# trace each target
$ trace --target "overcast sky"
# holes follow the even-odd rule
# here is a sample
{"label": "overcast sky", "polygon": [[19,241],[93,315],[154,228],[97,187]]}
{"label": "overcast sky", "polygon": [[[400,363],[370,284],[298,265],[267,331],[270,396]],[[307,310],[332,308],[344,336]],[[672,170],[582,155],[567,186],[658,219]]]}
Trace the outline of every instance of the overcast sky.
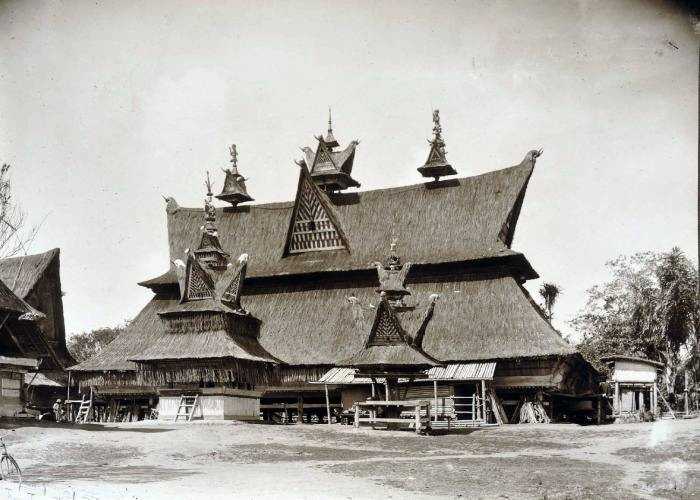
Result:
{"label": "overcast sky", "polygon": [[[299,171],[292,162],[326,125],[327,106],[332,106],[336,136],[343,145],[360,138],[353,176],[367,189],[421,182],[416,169],[426,158],[432,107],[440,107],[449,160],[463,177],[518,164],[528,150],[544,147],[526,197],[512,248],[523,252],[543,278],[563,287],[556,325],[569,332],[566,323],[585,302],[585,290],[608,277],[604,263],[617,255],[679,246],[696,260],[697,218],[698,43],[688,15],[663,2],[310,2],[73,2],[0,2],[0,160],[13,165],[15,194],[34,224],[48,216],[32,248],[34,252],[60,246],[66,327],[72,333],[119,323],[135,315],[152,294],[135,284],[168,268],[164,195],[174,196],[182,206],[201,206],[205,171],[210,169],[219,188],[230,142],[238,143],[239,163],[252,195],[260,202],[292,199]],[[540,281],[527,285],[535,292]]]}

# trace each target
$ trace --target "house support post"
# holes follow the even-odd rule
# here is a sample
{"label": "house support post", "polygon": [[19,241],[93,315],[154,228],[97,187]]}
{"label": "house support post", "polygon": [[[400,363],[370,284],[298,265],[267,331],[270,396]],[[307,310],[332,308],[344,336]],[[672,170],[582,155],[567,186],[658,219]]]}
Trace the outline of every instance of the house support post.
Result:
{"label": "house support post", "polygon": [[298,395],[297,402],[297,409],[298,419],[297,423],[299,424],[303,424],[303,416],[304,406],[303,397],[303,393],[299,393]]}
{"label": "house support post", "polygon": [[434,421],[437,421],[438,407],[438,397],[437,384],[437,380],[433,380],[434,398]]}
{"label": "house support post", "polygon": [[330,407],[329,394],[328,385],[324,384],[326,403],[327,415],[328,425],[331,425],[331,414]]}
{"label": "house support post", "polygon": [[613,416],[619,416],[620,410],[620,392],[619,383],[617,380],[615,383],[614,389],[613,412]]}
{"label": "house support post", "polygon": [[420,405],[416,405],[415,410],[414,408],[415,424],[415,428],[416,434],[420,434],[421,429],[420,410]]}
{"label": "house support post", "polygon": [[487,416],[486,413],[486,390],[485,381],[483,378],[481,381],[481,387],[482,409],[482,420],[486,423]]}
{"label": "house support post", "polygon": [[654,416],[658,414],[658,390],[655,382],[653,383],[652,392],[652,402]]}
{"label": "house support post", "polygon": [[641,414],[644,410],[644,391],[639,391],[637,396],[638,402],[638,410]]}

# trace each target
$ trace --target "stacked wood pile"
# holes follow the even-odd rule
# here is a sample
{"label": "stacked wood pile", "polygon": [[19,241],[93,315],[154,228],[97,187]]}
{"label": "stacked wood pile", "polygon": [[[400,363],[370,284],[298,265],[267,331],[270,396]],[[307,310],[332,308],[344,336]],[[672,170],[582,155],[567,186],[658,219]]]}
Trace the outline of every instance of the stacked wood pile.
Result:
{"label": "stacked wood pile", "polygon": [[521,406],[519,416],[519,423],[550,423],[550,419],[547,414],[541,402],[538,401],[534,402],[525,401]]}

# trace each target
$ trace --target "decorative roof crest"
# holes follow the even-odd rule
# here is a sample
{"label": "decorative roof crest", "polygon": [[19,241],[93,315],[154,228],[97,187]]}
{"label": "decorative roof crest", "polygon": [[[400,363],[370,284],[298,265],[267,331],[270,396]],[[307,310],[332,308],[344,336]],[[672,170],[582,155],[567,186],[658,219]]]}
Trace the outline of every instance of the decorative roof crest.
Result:
{"label": "decorative roof crest", "polygon": [[212,203],[212,199],[213,195],[209,172],[207,170],[207,175],[205,183],[207,190],[206,197],[204,201],[205,219],[204,231],[211,235],[216,235],[217,232],[215,224],[216,218],[216,213],[215,208]]}
{"label": "decorative roof crest", "polygon": [[432,114],[434,139],[427,141],[431,146],[426,162],[422,167],[418,168],[419,173],[425,177],[434,177],[436,181],[442,176],[453,175],[457,173],[451,165],[447,162],[446,155],[446,150],[445,143],[442,137],[442,128],[440,122],[440,118],[439,109],[435,109]]}
{"label": "decorative roof crest", "polygon": [[410,295],[410,291],[404,286],[406,278],[412,263],[407,263],[403,264],[396,251],[397,239],[393,238],[390,248],[390,253],[383,264],[379,262],[374,263],[378,273],[378,277],[380,285],[377,290],[381,296],[386,295],[387,300],[395,307],[406,307],[402,299],[407,295]]}
{"label": "decorative roof crest", "polygon": [[234,206],[244,202],[253,201],[253,198],[247,193],[247,189],[245,183],[247,179],[240,174],[238,168],[238,157],[236,144],[232,144],[229,148],[231,168],[222,168],[223,172],[226,174],[222,191],[217,198]]}
{"label": "decorative roof crest", "polygon": [[230,155],[231,157],[230,162],[232,166],[230,170],[226,169],[224,169],[225,172],[229,173],[236,175],[240,175],[238,174],[237,165],[237,149],[236,144],[232,144],[229,148]]}

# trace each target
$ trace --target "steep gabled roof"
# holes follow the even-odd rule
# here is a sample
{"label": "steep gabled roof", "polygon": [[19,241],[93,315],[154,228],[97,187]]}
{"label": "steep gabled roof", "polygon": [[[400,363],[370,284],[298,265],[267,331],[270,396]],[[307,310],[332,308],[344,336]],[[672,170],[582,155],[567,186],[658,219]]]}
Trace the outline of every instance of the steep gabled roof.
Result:
{"label": "steep gabled roof", "polygon": [[[374,316],[368,336],[362,348],[347,359],[338,361],[338,365],[360,368],[360,370],[389,369],[393,367],[410,368],[419,371],[424,368],[439,366],[440,363],[423,352],[418,342],[405,331],[398,314],[384,295],[379,301],[374,312]],[[365,334],[363,322],[358,322],[360,327],[360,335]],[[430,315],[433,309],[431,305],[426,313]],[[419,335],[415,335],[415,339],[420,339]],[[353,300],[355,307],[357,302]],[[423,328],[422,324],[419,329]]]}
{"label": "steep gabled roof", "polygon": [[[510,247],[524,193],[533,170],[534,160],[528,156],[520,165],[472,177],[357,193],[335,194],[328,197],[351,250],[325,251],[282,256],[294,205],[290,202],[227,208],[217,211],[219,237],[223,247],[233,255],[245,252],[255,256],[247,273],[251,277],[369,269],[378,249],[388,248],[393,236],[411,248],[403,257],[418,265],[482,259],[516,254]],[[177,208],[168,211],[168,233],[171,259],[179,258],[185,248],[195,248],[199,241],[202,209]],[[176,282],[174,274],[170,272],[165,275],[142,283],[147,286]]]}
{"label": "steep gabled roof", "polygon": [[0,259],[0,279],[19,297],[23,299],[29,294],[51,262],[59,256],[60,250],[56,248],[40,254],[38,254]]}

